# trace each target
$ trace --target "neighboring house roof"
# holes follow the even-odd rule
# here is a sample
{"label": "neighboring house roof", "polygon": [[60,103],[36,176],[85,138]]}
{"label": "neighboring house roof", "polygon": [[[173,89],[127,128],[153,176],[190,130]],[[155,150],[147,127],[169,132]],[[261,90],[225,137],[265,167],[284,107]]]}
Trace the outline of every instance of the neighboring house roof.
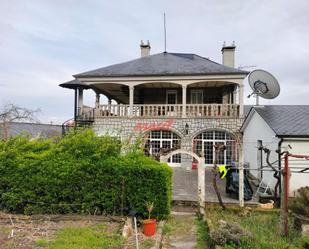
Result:
{"label": "neighboring house roof", "polygon": [[164,52],[162,53],[156,54],[140,58],[126,62],[109,66],[86,72],[74,75],[75,78],[84,77],[115,77],[138,76],[162,76],[193,75],[206,75],[229,74],[241,74],[245,75],[249,72],[225,66],[195,54],[185,53],[172,53]]}
{"label": "neighboring house roof", "polygon": [[250,120],[254,112],[258,113],[275,133],[277,136],[286,137],[309,137],[309,105],[269,105],[265,106],[253,107],[250,111],[241,129],[243,131]]}
{"label": "neighboring house roof", "polygon": [[9,136],[13,137],[24,132],[28,133],[33,137],[41,137],[45,138],[57,136],[61,136],[62,132],[62,126],[60,125],[42,124],[34,123],[14,122],[10,122],[9,125]]}

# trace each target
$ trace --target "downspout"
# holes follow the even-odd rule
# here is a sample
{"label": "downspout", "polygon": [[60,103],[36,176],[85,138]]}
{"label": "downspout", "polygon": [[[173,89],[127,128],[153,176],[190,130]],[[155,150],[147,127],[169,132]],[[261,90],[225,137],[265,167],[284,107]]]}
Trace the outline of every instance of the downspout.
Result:
{"label": "downspout", "polygon": [[282,166],[281,168],[281,147],[284,140],[283,138],[280,138],[280,140],[278,144],[278,150],[277,148],[278,156],[278,163],[279,179],[279,202],[281,206],[281,195],[282,191],[281,180],[281,174],[282,176],[281,170]]}

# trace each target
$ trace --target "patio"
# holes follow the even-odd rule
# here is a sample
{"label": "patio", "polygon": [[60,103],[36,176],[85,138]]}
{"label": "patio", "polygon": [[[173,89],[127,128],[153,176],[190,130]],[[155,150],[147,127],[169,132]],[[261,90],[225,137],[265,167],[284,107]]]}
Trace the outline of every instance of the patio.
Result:
{"label": "patio", "polygon": [[[188,170],[180,168],[173,168],[173,178],[172,201],[198,201],[197,170]],[[206,168],[205,181],[205,198],[206,202],[211,203],[217,203],[218,201],[217,196],[214,189],[212,185],[212,175],[211,168]],[[239,203],[238,199],[233,198],[229,196],[229,195],[225,193],[225,180],[218,179],[217,182],[218,188],[221,194],[222,199],[223,203],[230,204],[237,204]],[[253,197],[253,199],[244,203],[248,204],[255,204],[259,201]]]}

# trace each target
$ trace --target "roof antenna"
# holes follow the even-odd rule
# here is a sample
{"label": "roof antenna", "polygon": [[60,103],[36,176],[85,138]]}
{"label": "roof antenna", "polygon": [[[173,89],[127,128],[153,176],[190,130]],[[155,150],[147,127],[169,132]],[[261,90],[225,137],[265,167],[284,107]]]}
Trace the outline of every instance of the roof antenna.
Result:
{"label": "roof antenna", "polygon": [[164,53],[166,53],[166,15],[164,12]]}

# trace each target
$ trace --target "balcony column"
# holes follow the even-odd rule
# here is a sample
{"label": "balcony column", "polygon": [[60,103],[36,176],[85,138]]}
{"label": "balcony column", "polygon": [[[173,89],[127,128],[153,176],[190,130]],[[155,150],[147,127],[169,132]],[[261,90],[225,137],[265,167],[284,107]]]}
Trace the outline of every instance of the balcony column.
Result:
{"label": "balcony column", "polygon": [[244,85],[242,84],[243,85],[239,85],[239,114],[242,118],[244,109],[243,104],[244,98],[244,94],[243,89],[244,91]]}
{"label": "balcony column", "polygon": [[98,93],[96,93],[95,102],[95,113],[98,117],[99,113],[99,112],[100,110],[99,111],[100,107],[100,94]]}
{"label": "balcony column", "polygon": [[182,117],[185,118],[186,116],[186,103],[187,105],[186,101],[187,103],[186,99],[187,91],[187,87],[188,86],[184,85],[182,87]]}
{"label": "balcony column", "polygon": [[133,112],[134,98],[134,86],[129,86],[129,117],[132,117],[133,116]]}
{"label": "balcony column", "polygon": [[78,108],[77,116],[80,116],[83,112],[83,88],[78,88],[78,105],[77,110]]}

